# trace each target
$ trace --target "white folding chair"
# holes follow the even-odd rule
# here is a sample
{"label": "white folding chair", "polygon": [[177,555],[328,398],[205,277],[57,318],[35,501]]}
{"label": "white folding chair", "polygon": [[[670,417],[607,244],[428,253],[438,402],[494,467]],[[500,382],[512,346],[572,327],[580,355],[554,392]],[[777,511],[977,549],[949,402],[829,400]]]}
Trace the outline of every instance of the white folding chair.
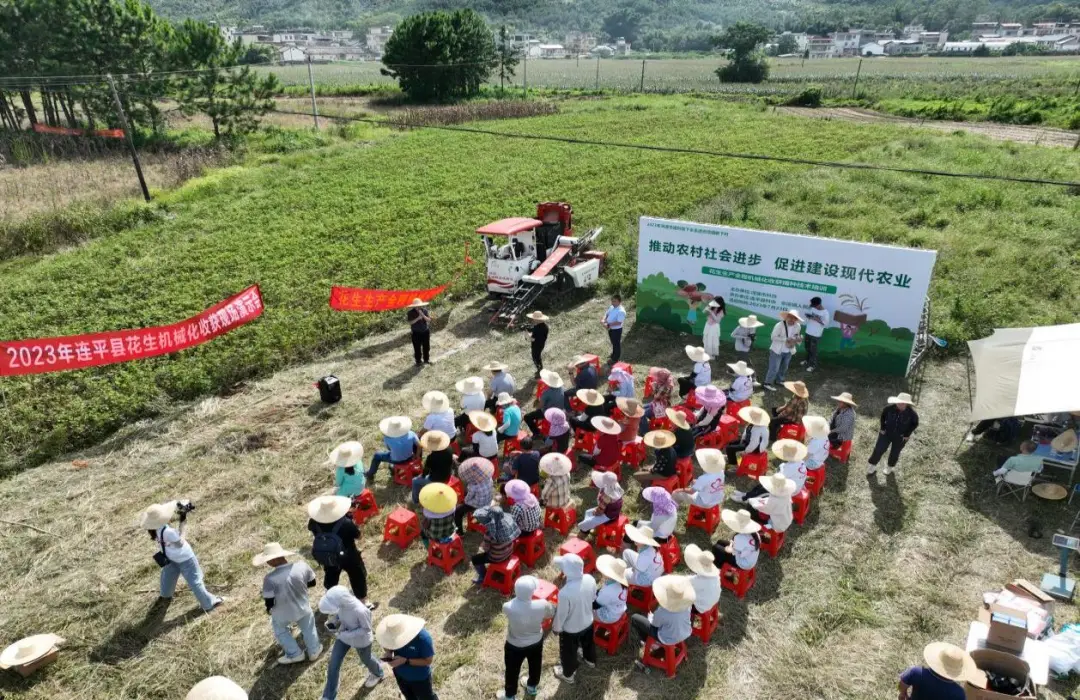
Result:
{"label": "white folding chair", "polygon": [[1021,502],[1025,501],[1035,474],[1034,472],[1021,472],[1010,470],[1005,472],[1004,477],[997,483],[997,495],[1000,497],[1004,488],[1004,495],[1015,495]]}

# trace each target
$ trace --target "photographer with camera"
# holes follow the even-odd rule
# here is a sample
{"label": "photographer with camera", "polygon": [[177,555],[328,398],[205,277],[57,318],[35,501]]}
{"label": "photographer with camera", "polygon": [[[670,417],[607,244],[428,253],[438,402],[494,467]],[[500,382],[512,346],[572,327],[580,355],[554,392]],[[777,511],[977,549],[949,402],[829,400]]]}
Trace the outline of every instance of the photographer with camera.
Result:
{"label": "photographer with camera", "polygon": [[[160,586],[160,601],[171,601],[179,576],[183,577],[204,611],[209,612],[224,602],[222,598],[211,594],[206,588],[203,581],[203,572],[194,551],[184,537],[187,516],[196,508],[190,501],[172,501],[149,506],[140,516],[139,527],[148,531],[150,538],[156,542],[159,550],[154,555],[155,562],[161,567]],[[168,524],[174,516],[179,516],[179,526],[175,529]]]}

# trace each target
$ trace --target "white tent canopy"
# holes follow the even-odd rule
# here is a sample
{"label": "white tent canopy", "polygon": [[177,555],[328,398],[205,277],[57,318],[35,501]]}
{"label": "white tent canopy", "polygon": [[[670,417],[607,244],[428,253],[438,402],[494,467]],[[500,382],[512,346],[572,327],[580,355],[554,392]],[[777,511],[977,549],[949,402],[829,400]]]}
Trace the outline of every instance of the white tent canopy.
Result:
{"label": "white tent canopy", "polygon": [[1026,415],[1080,410],[1080,323],[1064,325],[1030,328],[996,329],[991,337],[967,342],[976,372],[976,391],[973,401],[971,421]]}

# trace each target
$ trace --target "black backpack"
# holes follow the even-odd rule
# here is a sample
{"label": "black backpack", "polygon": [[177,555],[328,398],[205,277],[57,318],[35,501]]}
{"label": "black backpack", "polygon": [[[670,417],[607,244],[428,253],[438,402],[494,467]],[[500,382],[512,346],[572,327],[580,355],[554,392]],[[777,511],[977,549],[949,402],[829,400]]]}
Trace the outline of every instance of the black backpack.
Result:
{"label": "black backpack", "polygon": [[328,375],[319,379],[316,385],[320,394],[320,399],[323,403],[332,404],[341,400],[342,396],[342,392],[340,383],[337,377],[333,375]]}
{"label": "black backpack", "polygon": [[344,542],[338,533],[343,524],[343,519],[337,522],[329,532],[321,531],[315,535],[312,547],[313,558],[324,567],[338,567],[344,555]]}

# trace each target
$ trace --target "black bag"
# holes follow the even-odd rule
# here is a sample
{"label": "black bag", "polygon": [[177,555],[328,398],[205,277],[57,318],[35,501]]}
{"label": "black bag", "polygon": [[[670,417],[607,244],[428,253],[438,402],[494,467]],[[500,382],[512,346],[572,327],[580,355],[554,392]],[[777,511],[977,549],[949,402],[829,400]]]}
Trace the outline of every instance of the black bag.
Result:
{"label": "black bag", "polygon": [[344,554],[343,540],[338,533],[343,524],[343,520],[339,520],[329,532],[320,532],[315,535],[312,547],[313,558],[324,567],[339,567]]}
{"label": "black bag", "polygon": [[166,567],[170,562],[165,552],[165,546],[163,538],[164,527],[158,532],[158,541],[161,548],[159,552],[155,552],[153,556],[154,561],[162,568]]}
{"label": "black bag", "polygon": [[342,394],[340,383],[337,377],[333,375],[328,375],[321,378],[316,385],[320,394],[320,398],[323,403],[332,404],[341,400]]}

